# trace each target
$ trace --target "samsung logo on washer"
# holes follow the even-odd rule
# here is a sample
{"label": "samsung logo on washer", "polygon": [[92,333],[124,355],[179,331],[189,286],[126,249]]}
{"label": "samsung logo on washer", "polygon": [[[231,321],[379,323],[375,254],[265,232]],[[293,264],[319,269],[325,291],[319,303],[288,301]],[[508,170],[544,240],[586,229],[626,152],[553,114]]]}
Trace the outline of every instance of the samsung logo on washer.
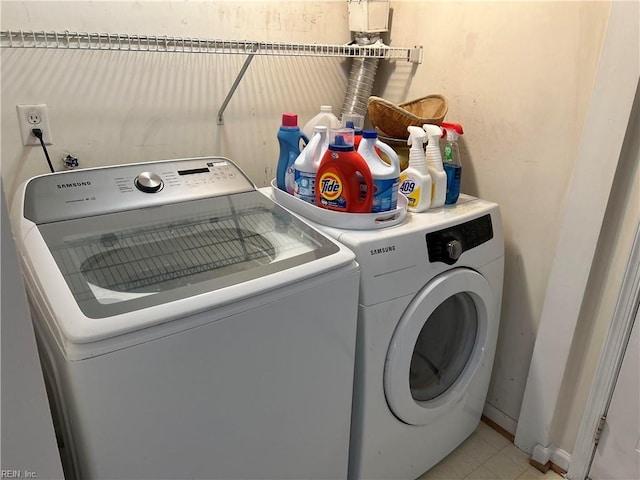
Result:
{"label": "samsung logo on washer", "polygon": [[84,186],[91,186],[91,181],[82,181],[80,182],[75,182],[69,183],[57,184],[57,188],[61,189],[68,188],[72,188]]}
{"label": "samsung logo on washer", "polygon": [[387,246],[375,249],[370,250],[370,255],[376,255],[389,253],[395,251],[396,249],[395,245],[389,245],[391,246]]}

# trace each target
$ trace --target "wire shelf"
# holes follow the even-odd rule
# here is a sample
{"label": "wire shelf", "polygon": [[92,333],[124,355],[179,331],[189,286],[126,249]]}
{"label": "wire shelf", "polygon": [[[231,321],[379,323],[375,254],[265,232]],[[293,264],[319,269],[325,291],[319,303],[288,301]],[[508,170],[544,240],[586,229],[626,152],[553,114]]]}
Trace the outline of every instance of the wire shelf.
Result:
{"label": "wire shelf", "polygon": [[417,46],[410,48],[390,47],[380,43],[369,45],[346,44],[342,45],[247,41],[227,40],[129,34],[118,34],[104,33],[9,30],[1,30],[0,35],[0,48],[28,48],[117,51],[217,54],[231,54],[289,56],[358,57],[408,61],[414,63],[422,63],[422,46]]}

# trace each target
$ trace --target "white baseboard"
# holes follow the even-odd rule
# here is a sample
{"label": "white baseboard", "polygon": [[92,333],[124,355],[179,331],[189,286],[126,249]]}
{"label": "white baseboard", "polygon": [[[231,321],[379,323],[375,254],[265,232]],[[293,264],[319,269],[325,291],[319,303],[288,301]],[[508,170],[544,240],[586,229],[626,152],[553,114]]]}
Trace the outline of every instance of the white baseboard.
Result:
{"label": "white baseboard", "polygon": [[546,465],[549,461],[566,472],[569,468],[572,458],[571,454],[562,449],[555,447],[552,445],[548,447],[544,447],[538,444],[534,448],[531,459],[541,465]]}
{"label": "white baseboard", "polygon": [[498,409],[494,406],[487,402],[484,407],[483,414],[498,425],[511,434],[515,435],[516,430],[517,426],[517,421]]}
{"label": "white baseboard", "polygon": [[551,462],[566,472],[569,468],[572,458],[571,454],[560,448],[555,448],[552,452],[550,458]]}
{"label": "white baseboard", "polygon": [[[568,471],[572,459],[572,455],[563,449],[557,448],[552,445],[546,449],[539,445],[537,455],[533,454],[532,458],[542,464],[546,464],[549,460],[555,465],[565,471]],[[483,414],[491,420],[511,434],[515,435],[517,425],[517,421],[506,414],[494,406],[487,402],[484,407]]]}

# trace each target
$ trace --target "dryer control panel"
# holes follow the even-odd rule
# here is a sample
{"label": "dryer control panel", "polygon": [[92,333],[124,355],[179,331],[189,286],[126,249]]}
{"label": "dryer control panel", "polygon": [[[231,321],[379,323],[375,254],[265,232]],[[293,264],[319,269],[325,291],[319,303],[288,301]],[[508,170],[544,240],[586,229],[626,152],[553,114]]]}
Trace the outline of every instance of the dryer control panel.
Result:
{"label": "dryer control panel", "polygon": [[255,184],[230,160],[223,157],[203,157],[112,166],[48,174],[31,179],[25,186],[24,216],[37,224],[46,223],[169,204],[256,190]]}
{"label": "dryer control panel", "polygon": [[492,239],[493,237],[493,230],[491,216],[488,214],[479,218],[444,229],[426,234],[426,238],[429,260],[431,263],[440,262],[451,265],[457,262],[462,253],[478,246]]}

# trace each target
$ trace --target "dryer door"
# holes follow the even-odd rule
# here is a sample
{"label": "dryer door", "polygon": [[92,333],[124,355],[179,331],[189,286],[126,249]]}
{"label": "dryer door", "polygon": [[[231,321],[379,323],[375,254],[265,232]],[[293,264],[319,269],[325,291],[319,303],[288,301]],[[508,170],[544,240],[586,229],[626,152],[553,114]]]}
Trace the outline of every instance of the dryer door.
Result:
{"label": "dryer door", "polygon": [[462,400],[470,383],[485,360],[489,326],[487,321],[495,316],[495,296],[487,280],[477,272],[466,268],[448,271],[436,277],[419,292],[409,305],[400,319],[393,336],[387,355],[384,374],[384,386],[386,398],[390,408],[397,418],[410,425],[424,425],[441,415],[448,406]]}

